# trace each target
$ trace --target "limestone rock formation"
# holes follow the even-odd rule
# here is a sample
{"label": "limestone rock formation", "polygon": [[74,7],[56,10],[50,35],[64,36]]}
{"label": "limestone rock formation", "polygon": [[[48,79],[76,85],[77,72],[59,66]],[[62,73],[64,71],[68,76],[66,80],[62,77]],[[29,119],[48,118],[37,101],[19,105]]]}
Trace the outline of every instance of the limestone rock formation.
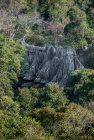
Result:
{"label": "limestone rock formation", "polygon": [[85,68],[83,66],[78,59],[75,49],[71,48],[55,47],[51,45],[50,45],[47,47],[46,48],[34,46],[33,45],[29,45],[23,40],[21,40],[21,43],[27,47],[28,51],[28,55],[27,60],[29,64],[29,69],[27,73],[25,74],[24,79],[24,80],[29,82],[27,82],[27,86],[39,86],[43,84],[46,84],[50,82],[55,82],[59,84],[60,85],[65,86],[66,84],[67,79],[71,72],[77,69],[81,69]]}

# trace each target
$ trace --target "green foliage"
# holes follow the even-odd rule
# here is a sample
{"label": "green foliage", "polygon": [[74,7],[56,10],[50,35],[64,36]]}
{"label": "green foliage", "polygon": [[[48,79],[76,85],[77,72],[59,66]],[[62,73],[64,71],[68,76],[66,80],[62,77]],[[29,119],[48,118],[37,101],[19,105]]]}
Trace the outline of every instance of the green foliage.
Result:
{"label": "green foliage", "polygon": [[29,10],[31,10],[35,15],[38,9],[38,0],[26,0],[27,2],[27,3]]}
{"label": "green foliage", "polygon": [[35,121],[28,117],[24,117],[22,118],[19,114],[15,114],[10,112],[0,110],[0,139],[8,140],[12,139],[19,140],[27,140],[25,139],[30,140],[52,140],[54,139],[46,135],[43,129],[38,122]]}
{"label": "green foliage", "polygon": [[66,37],[65,36],[65,41],[63,41],[67,44],[66,45],[68,45],[67,43],[68,41],[66,40],[69,40],[70,45],[73,47],[78,47],[76,48],[88,46],[88,42],[86,38],[86,35],[89,27],[88,26],[87,20],[86,13],[80,9],[78,8],[80,7],[74,6],[75,7],[71,8],[70,9],[67,14],[68,14],[68,16],[70,19],[70,23],[66,25],[64,30]]}
{"label": "green foliage", "polygon": [[[89,110],[85,108],[84,108],[79,105],[72,103],[71,103],[65,108],[64,112],[57,112],[52,108],[48,107],[44,107],[39,109],[35,109],[33,113],[33,116],[37,118],[37,120],[40,120],[42,124],[46,131],[53,135],[54,135],[54,137],[59,139],[62,140],[62,139],[71,140],[71,139],[76,140],[74,139],[80,140],[82,138],[88,138],[92,135],[90,130],[92,130],[94,122],[94,117],[93,113]],[[88,134],[89,132],[89,136]],[[91,127],[88,127],[89,126]]]}
{"label": "green foliage", "polygon": [[94,69],[94,47],[92,46],[90,47],[86,50],[81,50],[80,53],[80,58],[82,62],[82,65],[83,63],[84,67]]}
{"label": "green foliage", "polygon": [[29,115],[32,114],[32,111],[36,104],[38,100],[39,92],[37,89],[30,88],[32,89],[22,88],[24,89],[20,89],[20,94],[19,92],[18,100],[20,104],[21,108],[21,114],[25,115]]}
{"label": "green foliage", "polygon": [[33,113],[33,115],[36,119],[37,117],[37,120],[40,120],[42,125],[45,129],[45,130],[55,137],[60,138],[61,128],[62,130],[63,125],[63,121],[64,113],[62,112],[56,112],[55,109],[52,108],[48,106],[49,107],[44,107],[39,109],[35,109]]}
{"label": "green foliage", "polygon": [[84,10],[88,8],[90,4],[92,4],[93,1],[91,0],[75,0],[75,2],[80,6],[78,7],[82,7],[80,8]]}
{"label": "green foliage", "polygon": [[[15,0],[12,2],[9,0],[5,2],[5,7],[7,5],[14,8],[14,10],[16,5],[18,12],[19,10],[19,14],[24,14],[23,18],[25,16],[30,17],[28,16],[32,16],[41,15],[45,20],[49,22],[50,21],[53,23],[57,23],[59,27],[60,22],[61,23],[63,28],[61,29],[62,31],[62,41],[63,39],[62,45],[64,45],[74,47],[78,47],[76,48],[88,46],[90,43],[91,41],[91,44],[94,44],[94,34],[93,36],[94,28],[94,9],[93,0],[69,0],[71,1],[63,0],[47,0],[49,1],[41,0]],[[19,27],[19,21],[20,20],[16,21],[16,26],[14,22],[13,26],[15,26],[14,28],[18,27],[17,28],[15,31],[15,38],[19,38],[23,36],[24,36],[26,29],[24,22],[23,24],[24,24],[23,28]],[[45,43],[46,39],[44,39],[44,36],[34,34],[33,38],[31,38],[32,41],[30,42],[30,38],[29,41],[30,43],[34,43],[36,42],[36,44],[44,46],[43,43]],[[29,23],[26,25],[30,27],[34,25],[29,25]],[[75,24],[75,27],[71,26]],[[50,38],[50,40],[53,40],[53,38]],[[67,29],[67,35],[66,32],[65,32]],[[14,19],[13,22],[15,21]],[[31,19],[32,21],[32,18]]]}
{"label": "green foliage", "polygon": [[83,103],[91,101],[89,100],[94,100],[94,70],[89,69],[86,69],[82,70],[78,70],[72,73],[68,81],[68,85],[67,92],[68,95],[70,100],[73,101],[75,101],[77,103],[83,104]]}
{"label": "green foliage", "polygon": [[39,103],[38,103],[40,107],[50,106],[51,107],[55,109],[56,110],[61,110],[65,107],[68,102],[68,100],[66,96],[65,97],[64,89],[57,84],[51,83],[52,84],[48,84],[47,87],[42,88],[40,91]]}
{"label": "green foliage", "polygon": [[16,112],[15,114],[8,111],[9,112],[2,110],[0,110],[0,139],[8,140],[11,139],[15,138],[15,136],[20,134],[21,132],[20,130],[21,124],[20,120],[21,122],[21,118]]}
{"label": "green foliage", "polygon": [[34,35],[30,37],[26,37],[26,42],[30,44],[32,44],[38,46],[42,46],[43,47],[47,44],[48,38],[45,38],[41,35]]}
{"label": "green foliage", "polygon": [[18,80],[18,75],[20,74],[21,64],[22,60],[23,62],[23,56],[25,52],[25,48],[17,42],[13,40],[8,38],[5,36],[1,34],[0,35],[0,77],[1,75],[0,81],[0,85],[3,89],[4,87],[4,90],[6,95],[11,95],[11,97],[13,92],[12,89],[12,85],[14,81],[17,82]]}
{"label": "green foliage", "polygon": [[49,84],[48,86],[38,90],[39,89],[33,88],[29,88],[31,89],[24,88],[20,89],[20,92],[18,97],[17,98],[18,102],[19,101],[21,108],[21,114],[28,115],[32,114],[33,113],[33,109],[36,108],[46,107],[48,106],[55,109],[56,110],[60,111],[60,110],[64,109],[68,102],[68,100],[64,93],[63,88],[56,84]]}
{"label": "green foliage", "polygon": [[74,1],[72,0],[69,2],[68,2],[65,0],[52,0],[48,1],[42,0],[43,1],[39,1],[39,10],[42,15],[44,18],[44,19],[48,20],[51,19],[49,20],[60,21],[61,20],[62,22],[63,15],[63,13],[64,15],[67,10],[69,5],[73,5]]}
{"label": "green foliage", "polygon": [[29,117],[24,117],[22,120],[23,127],[22,130],[23,136],[17,138],[17,140],[54,140],[53,137],[50,136],[46,134],[44,130],[41,126],[39,122],[37,122],[33,119],[32,119]]}
{"label": "green foliage", "polygon": [[20,109],[19,106],[19,104],[18,104],[12,100],[13,99],[7,96],[2,96],[0,99],[0,109],[14,112],[14,113],[18,113]]}
{"label": "green foliage", "polygon": [[[64,115],[63,122],[64,126],[63,124],[63,128],[62,139],[75,140],[75,139],[80,140],[83,135],[87,135],[85,134],[87,133],[89,129],[91,129],[94,123],[94,116],[92,112],[84,108],[79,105],[72,103],[70,103],[66,108]],[[88,136],[89,135],[85,136],[88,137]],[[90,126],[89,128],[87,127]]]}
{"label": "green foliage", "polygon": [[[47,20],[53,21],[58,23],[62,23],[62,24],[64,31],[64,36],[65,34],[63,41],[63,45],[74,47],[78,47],[76,48],[88,46],[89,42],[88,43],[89,38],[93,44],[94,39],[90,32],[94,31],[93,25],[94,22],[93,17],[94,13],[93,2],[92,0],[73,0],[69,1],[63,0],[58,0],[52,1],[54,0],[48,1],[47,2],[43,0],[41,1],[39,1],[39,10],[42,15]],[[87,37],[88,35],[88,39]]]}

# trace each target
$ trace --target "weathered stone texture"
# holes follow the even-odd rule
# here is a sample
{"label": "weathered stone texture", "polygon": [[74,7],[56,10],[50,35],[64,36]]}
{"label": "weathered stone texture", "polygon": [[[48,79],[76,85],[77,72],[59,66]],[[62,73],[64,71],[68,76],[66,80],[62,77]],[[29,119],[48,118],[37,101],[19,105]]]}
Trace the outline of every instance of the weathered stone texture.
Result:
{"label": "weathered stone texture", "polygon": [[35,85],[38,84],[38,85],[50,83],[48,82],[55,82],[61,85],[65,86],[66,84],[67,79],[71,72],[77,69],[82,69],[84,68],[82,64],[80,62],[77,56],[75,49],[71,48],[55,47],[51,45],[47,46],[49,47],[43,48],[26,44],[24,40],[21,40],[22,44],[25,45],[28,49],[28,59],[29,67],[30,67],[23,80],[32,81],[31,83]]}

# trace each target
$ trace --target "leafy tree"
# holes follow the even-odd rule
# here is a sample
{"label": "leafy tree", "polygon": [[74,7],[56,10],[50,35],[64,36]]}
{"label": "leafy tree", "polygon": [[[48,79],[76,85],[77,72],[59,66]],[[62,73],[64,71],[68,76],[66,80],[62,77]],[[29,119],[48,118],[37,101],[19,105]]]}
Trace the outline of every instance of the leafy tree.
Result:
{"label": "leafy tree", "polygon": [[55,137],[60,138],[60,134],[63,126],[63,122],[62,124],[63,120],[64,113],[62,112],[56,112],[55,109],[52,108],[48,106],[46,107],[44,107],[37,109],[38,108],[34,109],[33,116],[34,117],[38,120],[40,120],[42,125],[45,129],[45,130]]}
{"label": "leafy tree", "polygon": [[91,5],[93,1],[91,0],[75,0],[75,1],[79,6],[80,7],[82,8],[80,9],[86,10],[90,5],[90,3]]}
{"label": "leafy tree", "polygon": [[0,109],[10,111],[15,113],[19,113],[20,107],[19,109],[19,104],[18,104],[14,101],[13,101],[11,97],[6,96],[2,96],[0,99]]}
{"label": "leafy tree", "polygon": [[90,100],[94,100],[94,70],[89,69],[85,69],[83,70],[78,70],[73,72],[69,78],[68,83],[68,85],[67,92],[70,100],[75,102],[78,103],[82,104],[86,102],[89,102]]}
{"label": "leafy tree", "polygon": [[31,140],[29,139],[34,140],[52,140],[54,139],[45,133],[45,132],[39,123],[34,120],[33,120],[29,117],[24,117],[22,118],[19,114],[15,113],[12,113],[8,111],[0,110],[0,139],[8,140],[12,139],[19,140],[26,140],[24,139]]}
{"label": "leafy tree", "polygon": [[[30,117],[26,117],[25,115],[23,116],[20,115],[20,106],[17,102],[13,101],[14,100],[10,97],[6,96],[1,96],[0,101],[0,139],[8,140],[12,139],[19,140],[26,140],[24,139],[31,140],[29,139],[34,140],[34,139],[37,140],[53,140],[53,138],[47,134],[46,134],[44,130],[41,126],[39,122],[37,122],[33,119]],[[34,94],[33,90],[32,91]],[[25,89],[24,91],[26,91]]]}
{"label": "leafy tree", "polygon": [[93,127],[94,121],[94,116],[92,112],[84,108],[79,105],[72,103],[70,103],[66,108],[64,115],[63,122],[64,125],[63,126],[62,137],[62,139],[75,140],[75,139],[80,140],[82,137],[85,138],[85,135],[88,139],[88,135],[87,132]]}
{"label": "leafy tree", "polygon": [[8,38],[2,34],[0,34],[0,76],[1,74],[0,83],[1,87],[4,89],[5,93],[5,94],[13,96],[12,85],[13,83],[18,81],[18,76],[20,73],[21,67],[21,63],[23,60],[23,56],[25,52],[25,48],[17,42],[13,40]]}
{"label": "leafy tree", "polygon": [[52,84],[48,84],[46,88],[45,86],[44,88],[40,90],[40,95],[38,103],[39,105],[37,106],[44,107],[49,106],[55,109],[56,110],[61,110],[65,107],[68,102],[68,100],[66,96],[65,97],[64,89],[57,84],[51,83]]}
{"label": "leafy tree", "polygon": [[33,109],[36,105],[37,101],[38,101],[39,91],[36,89],[31,88],[31,89],[26,88],[22,88],[21,90],[20,88],[20,92],[17,99],[19,101],[21,108],[21,114],[25,115],[29,115],[32,114]]}

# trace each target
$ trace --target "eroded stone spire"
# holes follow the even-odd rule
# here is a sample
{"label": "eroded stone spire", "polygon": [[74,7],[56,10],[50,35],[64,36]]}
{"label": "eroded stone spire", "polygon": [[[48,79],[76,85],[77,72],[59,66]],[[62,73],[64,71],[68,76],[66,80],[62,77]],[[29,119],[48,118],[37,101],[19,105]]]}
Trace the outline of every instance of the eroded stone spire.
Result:
{"label": "eroded stone spire", "polygon": [[40,86],[42,84],[46,84],[50,82],[55,82],[59,84],[60,85],[65,86],[66,84],[67,79],[71,72],[78,69],[82,69],[84,68],[83,66],[79,60],[76,53],[75,49],[71,48],[55,47],[51,45],[50,45],[47,47],[46,48],[34,46],[33,45],[29,45],[23,40],[22,39],[22,44],[26,46],[28,49],[28,60],[27,60],[29,64],[29,69],[27,73],[25,74],[24,79],[25,80],[30,82],[26,84],[28,85],[26,86]]}

